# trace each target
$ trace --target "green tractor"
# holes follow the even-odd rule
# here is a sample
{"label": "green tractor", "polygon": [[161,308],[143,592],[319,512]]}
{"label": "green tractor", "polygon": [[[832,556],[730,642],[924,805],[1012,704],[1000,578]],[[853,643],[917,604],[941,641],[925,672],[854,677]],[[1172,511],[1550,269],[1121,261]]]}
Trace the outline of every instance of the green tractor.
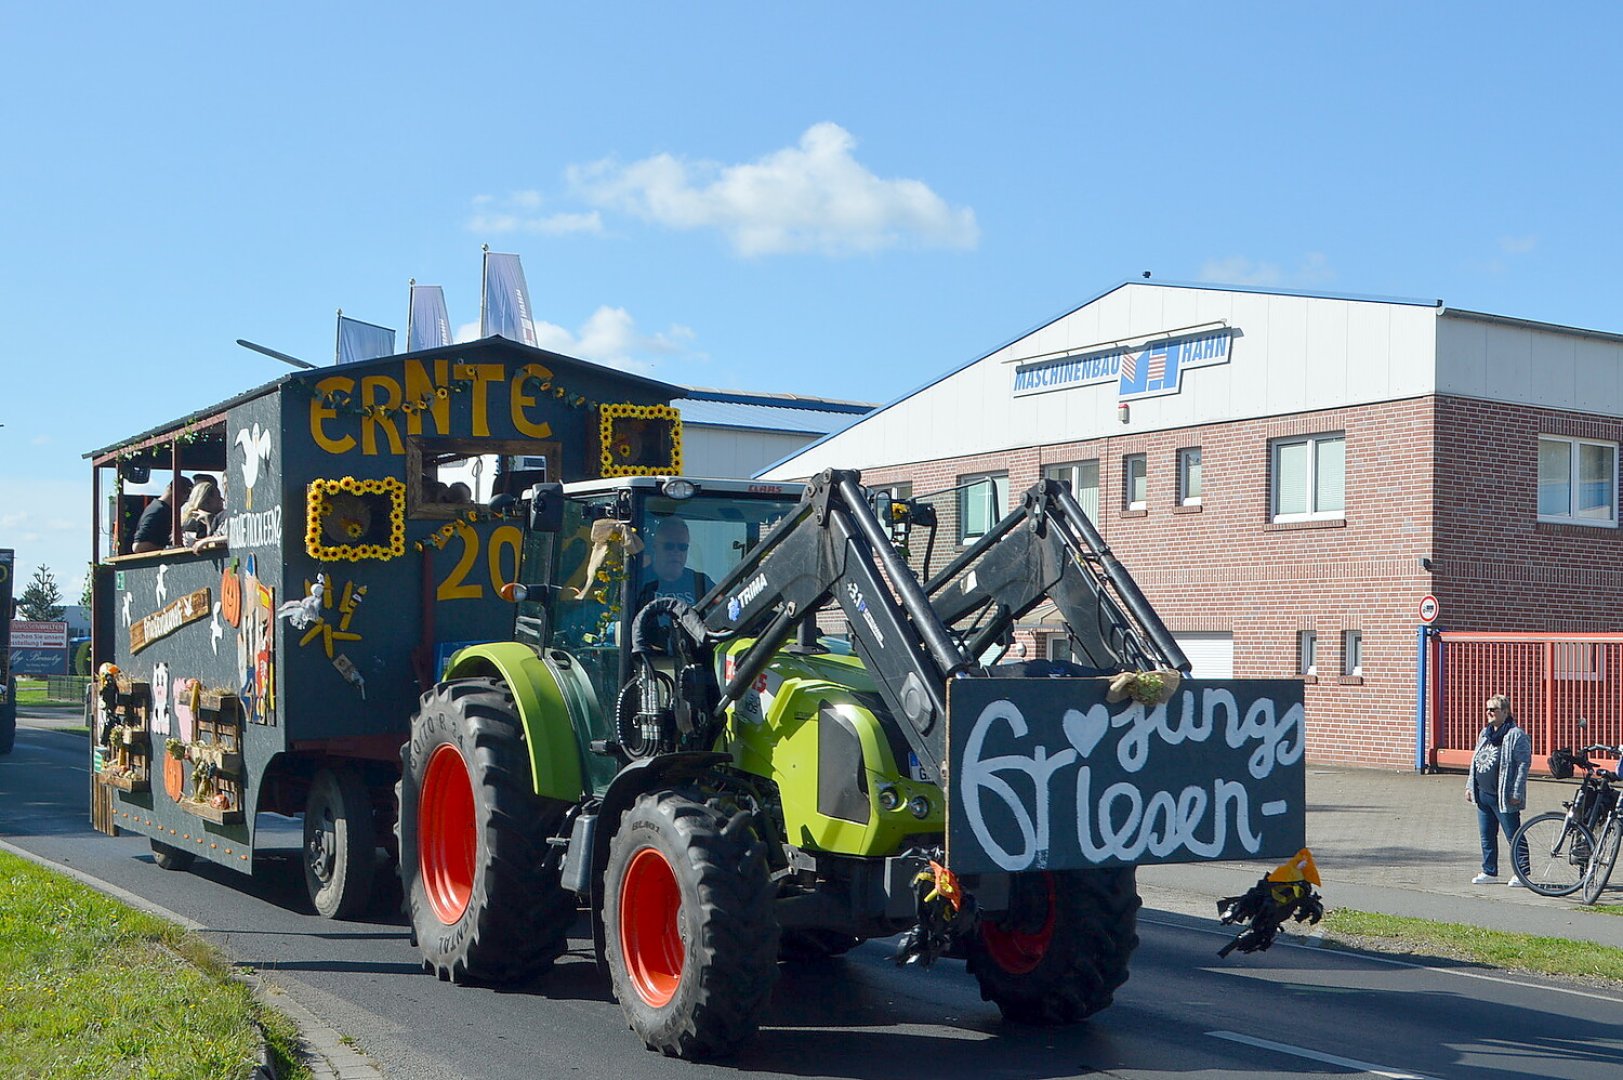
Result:
{"label": "green tractor", "polygon": [[[981,811],[948,842],[949,683],[975,681],[1027,695],[1123,673],[1187,670],[1187,661],[1064,488],[1044,480],[1014,514],[925,582],[897,551],[913,523],[934,525],[926,504],[874,499],[851,472],[832,472],[800,487],[645,477],[537,487],[515,508],[528,522],[519,580],[506,590],[517,603],[514,640],[461,649],[413,716],[399,790],[398,842],[406,905],[425,969],[450,982],[505,982],[531,977],[563,954],[580,905],[590,912],[596,950],[631,1027],[650,1049],[687,1059],[723,1055],[753,1035],[783,961],[839,954],[865,939],[903,934],[897,960],[960,958],[1006,1017],[1045,1024],[1078,1020],[1104,1008],[1127,977],[1139,905],[1133,864],[1044,855],[1017,872],[1003,871],[982,840],[1009,824]],[[1066,617],[1080,664],[988,665],[980,660],[1007,646],[1014,622],[1047,598]],[[815,619],[835,607],[847,616],[849,639],[820,636]]]}

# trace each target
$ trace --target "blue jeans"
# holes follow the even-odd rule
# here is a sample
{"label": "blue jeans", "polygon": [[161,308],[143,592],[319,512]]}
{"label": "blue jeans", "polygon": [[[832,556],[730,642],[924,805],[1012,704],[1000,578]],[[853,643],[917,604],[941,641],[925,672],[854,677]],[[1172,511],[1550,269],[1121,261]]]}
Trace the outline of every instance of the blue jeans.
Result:
{"label": "blue jeans", "polygon": [[1498,835],[1502,830],[1508,843],[1521,826],[1521,813],[1519,809],[1506,812],[1498,811],[1496,802],[1489,802],[1478,798],[1477,807],[1482,856],[1482,872],[1492,876],[1498,876]]}

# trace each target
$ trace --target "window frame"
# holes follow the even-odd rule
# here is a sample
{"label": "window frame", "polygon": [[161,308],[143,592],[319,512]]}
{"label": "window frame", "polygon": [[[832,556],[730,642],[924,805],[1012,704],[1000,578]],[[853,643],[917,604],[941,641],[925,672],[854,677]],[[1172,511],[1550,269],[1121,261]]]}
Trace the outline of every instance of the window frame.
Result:
{"label": "window frame", "polygon": [[[1144,453],[1124,454],[1122,460],[1122,508],[1128,512],[1145,511],[1148,507],[1148,455]],[[1133,469],[1135,465],[1139,467],[1143,484],[1142,497],[1136,500],[1132,497]]]}
{"label": "window frame", "polygon": [[[1546,443],[1564,443],[1568,452],[1567,497],[1567,514],[1544,514],[1541,506],[1543,485],[1541,476],[1536,479],[1535,500],[1535,515],[1538,522],[1552,524],[1584,526],[1595,528],[1617,528],[1619,515],[1618,496],[1619,462],[1619,443],[1605,440],[1540,433],[1538,437],[1539,457]],[[1574,512],[1574,505],[1581,488],[1579,447],[1594,446],[1609,449],[1611,459],[1610,482],[1610,512],[1607,518],[1584,517]]]}
{"label": "window frame", "polygon": [[[1006,471],[968,474],[958,477],[957,518],[957,532],[959,545],[970,544],[979,539],[1007,513],[1009,475]],[[992,492],[992,502],[1000,504],[991,509],[985,529],[972,533],[968,529],[968,508],[972,492],[984,481],[989,481]]]}
{"label": "window frame", "polygon": [[1342,675],[1352,677],[1361,677],[1363,673],[1362,660],[1363,656],[1362,633],[1361,629],[1345,629],[1342,633]]}
{"label": "window frame", "polygon": [[[1176,451],[1176,506],[1199,506],[1203,504],[1203,460],[1202,447],[1198,446],[1182,447]],[[1195,493],[1190,495],[1189,466],[1192,460],[1196,472]]]}
{"label": "window frame", "polygon": [[1297,674],[1303,676],[1317,676],[1316,650],[1317,651],[1316,630],[1299,630],[1297,634]]}
{"label": "window frame", "polygon": [[[1097,521],[1099,514],[1099,490],[1100,460],[1096,458],[1087,458],[1071,461],[1051,464],[1043,466],[1043,477],[1051,479],[1055,479],[1067,484],[1072,495],[1091,520]],[[1093,466],[1093,481],[1091,487],[1091,508],[1079,480],[1080,470],[1087,465]]]}
{"label": "window frame", "polygon": [[[1346,520],[1346,431],[1328,431],[1313,434],[1272,439],[1269,443],[1269,501],[1270,521],[1276,523]],[[1283,449],[1294,446],[1305,446],[1308,452],[1305,478],[1306,512],[1281,513],[1280,508],[1280,454]],[[1338,441],[1342,447],[1342,507],[1335,510],[1317,510],[1319,480],[1319,447]]]}

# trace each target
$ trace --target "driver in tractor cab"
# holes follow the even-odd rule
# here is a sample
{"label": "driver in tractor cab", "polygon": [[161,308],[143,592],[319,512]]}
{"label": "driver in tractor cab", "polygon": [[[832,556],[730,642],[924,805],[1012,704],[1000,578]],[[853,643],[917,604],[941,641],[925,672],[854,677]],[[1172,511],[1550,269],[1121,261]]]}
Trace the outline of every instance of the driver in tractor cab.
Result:
{"label": "driver in tractor cab", "polygon": [[639,589],[636,606],[637,611],[657,597],[675,597],[692,605],[712,589],[714,582],[702,572],[688,568],[687,562],[691,539],[688,525],[682,518],[672,516],[662,519],[656,527],[647,549],[646,562],[652,574]]}

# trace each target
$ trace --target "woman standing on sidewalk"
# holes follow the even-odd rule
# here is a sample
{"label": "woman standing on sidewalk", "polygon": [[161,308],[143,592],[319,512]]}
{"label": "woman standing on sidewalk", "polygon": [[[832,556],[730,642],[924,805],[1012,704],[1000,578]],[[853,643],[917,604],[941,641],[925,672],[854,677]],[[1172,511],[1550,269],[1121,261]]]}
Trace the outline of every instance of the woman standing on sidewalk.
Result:
{"label": "woman standing on sidewalk", "polygon": [[[1508,699],[1505,695],[1494,695],[1485,704],[1487,722],[1478,738],[1467,783],[1466,797],[1477,807],[1482,856],[1481,872],[1472,879],[1474,884],[1494,883],[1498,877],[1498,835],[1502,830],[1508,843],[1520,828],[1522,811],[1526,801],[1526,787],[1531,761],[1531,741],[1512,716]],[[1512,869],[1509,884],[1515,886],[1522,884]]]}

